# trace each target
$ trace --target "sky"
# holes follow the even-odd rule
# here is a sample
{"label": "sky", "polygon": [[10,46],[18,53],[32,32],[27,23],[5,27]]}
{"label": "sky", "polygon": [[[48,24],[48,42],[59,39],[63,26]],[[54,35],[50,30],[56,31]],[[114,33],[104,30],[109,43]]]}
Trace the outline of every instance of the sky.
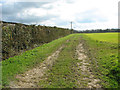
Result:
{"label": "sky", "polygon": [[15,22],[27,24],[33,24],[51,26],[55,26],[65,28],[71,28],[70,22],[72,21],[73,22],[73,26],[72,28],[76,30],[98,29],[117,28],[118,28],[118,4],[119,0],[4,0],[0,1],[0,12],[2,13],[0,16],[0,21],[1,19],[4,21]]}

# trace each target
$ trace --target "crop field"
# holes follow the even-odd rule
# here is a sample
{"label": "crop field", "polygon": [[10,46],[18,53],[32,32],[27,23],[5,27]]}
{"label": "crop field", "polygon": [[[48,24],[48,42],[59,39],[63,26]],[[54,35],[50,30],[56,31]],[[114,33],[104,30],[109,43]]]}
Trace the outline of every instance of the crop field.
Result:
{"label": "crop field", "polygon": [[103,41],[108,42],[114,43],[118,43],[118,33],[94,33],[90,34],[84,34],[91,38],[95,40]]}
{"label": "crop field", "polygon": [[17,56],[12,57],[3,61],[2,62],[2,87],[11,87],[13,88],[18,87],[18,88],[22,87],[32,88],[30,87],[49,88],[118,88],[118,83],[120,83],[120,69],[118,61],[118,53],[120,49],[120,47],[118,44],[118,33],[84,33],[80,34],[72,34],[55,40],[51,42],[40,46],[31,50],[29,50]]}

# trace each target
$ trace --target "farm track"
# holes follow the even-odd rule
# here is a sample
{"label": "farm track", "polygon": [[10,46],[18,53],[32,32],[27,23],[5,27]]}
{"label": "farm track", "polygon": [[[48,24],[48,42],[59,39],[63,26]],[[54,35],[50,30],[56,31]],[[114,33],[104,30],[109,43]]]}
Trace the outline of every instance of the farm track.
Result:
{"label": "farm track", "polygon": [[23,74],[17,75],[16,77],[17,81],[12,81],[10,84],[10,88],[35,88],[40,86],[37,85],[40,80],[41,80],[44,75],[45,73],[46,75],[46,72],[53,64],[57,58],[60,52],[64,46],[65,45],[62,46],[50,56],[38,66],[28,71]]}
{"label": "farm track", "polygon": [[[78,71],[80,69],[81,70],[81,74],[80,74],[78,82],[77,82],[80,87],[78,88],[101,88],[101,86],[97,83],[101,80],[95,78],[93,74],[90,69],[90,63],[88,62],[89,58],[86,56],[85,51],[81,42],[77,47],[76,50],[76,56],[79,58],[77,59],[81,61],[77,63],[78,67],[77,66]],[[88,86],[81,85],[84,83],[88,84],[86,85]]]}
{"label": "farm track", "polygon": [[[38,66],[28,71],[23,74],[17,75],[16,78],[17,80],[16,81],[12,81],[10,84],[10,88],[40,88],[40,86],[38,85],[41,80],[45,80],[47,77],[46,78],[44,77],[47,73],[47,72],[52,66],[55,62],[55,61],[59,55],[59,54],[63,48],[68,47],[64,45],[61,46],[61,47],[50,56]],[[76,46],[76,51],[74,52],[78,60],[77,65],[77,67],[74,67],[72,68],[78,70],[74,73],[77,73],[77,77],[78,77],[77,83],[76,83],[78,87],[76,88],[101,88],[101,86],[97,83],[101,80],[95,78],[90,68],[90,64],[88,60],[89,60],[89,59],[85,53],[85,52],[84,48],[82,44],[84,43],[82,42],[81,41],[77,47]],[[68,40],[67,40],[66,43],[70,41]],[[87,85],[84,85],[85,84]]]}

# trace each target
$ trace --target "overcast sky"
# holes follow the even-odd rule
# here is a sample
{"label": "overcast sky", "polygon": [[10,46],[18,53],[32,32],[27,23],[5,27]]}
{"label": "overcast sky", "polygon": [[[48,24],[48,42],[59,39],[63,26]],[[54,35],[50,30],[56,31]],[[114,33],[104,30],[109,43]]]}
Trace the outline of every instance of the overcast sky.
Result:
{"label": "overcast sky", "polygon": [[73,29],[81,30],[92,29],[100,29],[113,28],[117,28],[118,26],[118,1],[120,0],[4,0],[0,1],[0,8],[2,8],[2,20],[5,21],[11,21],[23,23],[28,24],[37,24],[49,26],[55,26],[67,28],[70,28],[70,23],[72,20],[73,24]]}

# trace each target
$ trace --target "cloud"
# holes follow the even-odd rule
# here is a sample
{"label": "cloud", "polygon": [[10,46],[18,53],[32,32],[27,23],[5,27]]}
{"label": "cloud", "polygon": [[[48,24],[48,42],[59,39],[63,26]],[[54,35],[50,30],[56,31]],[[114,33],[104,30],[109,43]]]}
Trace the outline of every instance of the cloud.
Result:
{"label": "cloud", "polygon": [[28,24],[34,24],[44,21],[51,19],[49,18],[53,18],[57,17],[52,15],[46,16],[48,15],[42,16],[40,16],[30,15],[26,13],[17,13],[19,14],[15,14],[13,18],[13,15],[9,15],[6,17],[4,17],[5,20],[14,22],[18,22]]}
{"label": "cloud", "polygon": [[[44,25],[56,26],[54,25],[61,27],[70,28],[70,22],[73,21],[73,28],[80,30],[86,29],[109,28],[117,28],[118,18],[118,0],[50,0],[52,1],[48,0],[29,0],[29,2],[27,2],[24,0],[3,0],[0,4],[0,9],[2,5],[2,16],[3,20],[8,21],[14,21],[18,22],[31,24],[32,23],[36,23]],[[17,1],[15,2],[12,1]]]}
{"label": "cloud", "polygon": [[2,12],[3,16],[5,14],[12,14],[24,11],[25,9],[38,8],[39,8],[43,5],[47,3],[48,2],[17,2],[13,3],[3,3],[2,6]]}
{"label": "cloud", "polygon": [[79,13],[76,15],[75,22],[82,23],[88,23],[99,22],[103,22],[108,21],[106,20],[108,19],[103,16],[98,15],[97,12],[100,10],[96,9],[90,9],[92,10],[88,10],[84,12]]}
{"label": "cloud", "polygon": [[27,24],[32,23],[41,22],[45,20],[48,20],[50,18],[55,17],[55,15],[51,15],[47,16],[46,14],[47,12],[46,10],[41,8],[42,6],[48,3],[49,2],[15,2],[13,3],[6,3],[2,4],[2,17],[3,15],[2,19],[6,21],[13,21],[23,23],[29,23]]}

